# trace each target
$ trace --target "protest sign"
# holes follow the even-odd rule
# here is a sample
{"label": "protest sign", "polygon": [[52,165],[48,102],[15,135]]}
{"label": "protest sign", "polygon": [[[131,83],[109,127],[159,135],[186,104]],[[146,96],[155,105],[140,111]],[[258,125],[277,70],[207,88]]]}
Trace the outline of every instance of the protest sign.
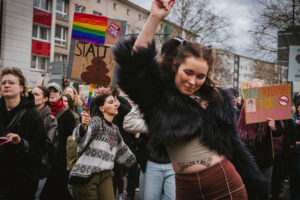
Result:
{"label": "protest sign", "polygon": [[243,89],[243,96],[245,101],[245,105],[246,123],[249,124],[263,122],[267,121],[266,118],[271,118],[275,120],[279,120],[290,119],[292,118],[291,107],[291,84],[286,84],[282,85],[276,85],[267,87],[253,88]]}
{"label": "protest sign", "polygon": [[242,82],[241,85],[242,90],[246,89],[251,88],[251,82],[249,81],[244,81],[246,82]]}
{"label": "protest sign", "polygon": [[74,13],[74,15],[71,44],[69,58],[67,73],[67,78],[75,80],[83,80],[86,84],[107,85],[116,86],[115,71],[115,62],[110,48],[121,38],[125,36],[126,21],[108,18],[104,16],[99,16],[81,13]]}

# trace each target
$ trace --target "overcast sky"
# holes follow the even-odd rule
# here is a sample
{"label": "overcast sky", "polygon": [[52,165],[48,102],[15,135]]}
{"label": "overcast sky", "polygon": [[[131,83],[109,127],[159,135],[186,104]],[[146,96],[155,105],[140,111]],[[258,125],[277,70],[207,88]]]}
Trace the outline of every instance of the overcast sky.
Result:
{"label": "overcast sky", "polygon": [[[249,36],[247,31],[248,31],[251,25],[251,16],[253,13],[253,1],[245,0],[211,0],[212,6],[216,7],[216,14],[220,13],[222,15],[230,17],[233,25],[232,34],[236,37],[233,41],[233,45],[235,49],[238,49],[236,53],[245,54],[244,49],[250,42]],[[151,6],[152,0],[129,0],[138,5],[149,10]]]}
{"label": "overcast sky", "polygon": [[224,15],[230,17],[233,24],[233,33],[235,37],[236,38],[232,41],[234,42],[234,48],[238,48],[242,50],[237,52],[243,52],[243,49],[250,43],[249,34],[248,32],[251,26],[251,16],[254,12],[254,8],[253,1],[245,0],[212,0],[212,4],[215,8],[216,6],[217,11],[222,13]]}

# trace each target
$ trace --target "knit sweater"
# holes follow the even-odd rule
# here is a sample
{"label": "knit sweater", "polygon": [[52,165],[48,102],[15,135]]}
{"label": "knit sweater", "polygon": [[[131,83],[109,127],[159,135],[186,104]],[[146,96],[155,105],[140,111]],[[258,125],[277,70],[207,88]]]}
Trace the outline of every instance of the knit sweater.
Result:
{"label": "knit sweater", "polygon": [[[86,146],[91,138],[95,138],[93,140],[86,149],[80,157],[79,157],[71,171],[70,176],[74,176],[79,178],[86,179],[92,175],[101,172],[105,170],[112,170],[114,166],[114,161],[115,161],[128,167],[132,165],[136,162],[135,156],[124,142],[116,125],[112,124],[97,116],[94,116],[91,120],[88,126],[86,133],[82,134],[82,128],[80,123],[74,130],[73,133],[73,139],[77,144],[77,151],[79,155]],[[94,137],[95,133],[98,135]]]}

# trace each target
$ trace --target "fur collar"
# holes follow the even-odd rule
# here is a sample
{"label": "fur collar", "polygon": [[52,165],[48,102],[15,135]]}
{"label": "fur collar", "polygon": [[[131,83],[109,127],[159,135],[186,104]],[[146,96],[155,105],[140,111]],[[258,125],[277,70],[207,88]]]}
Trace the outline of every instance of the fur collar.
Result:
{"label": "fur collar", "polygon": [[224,154],[229,157],[232,153],[229,140],[236,136],[235,128],[234,111],[232,104],[232,99],[226,91],[222,89],[218,89],[222,95],[223,98],[221,102],[210,103],[206,109],[204,109],[190,97],[182,94],[177,90],[172,88],[163,93],[160,100],[152,110],[143,110],[146,122],[149,124],[149,130],[153,134],[150,140],[151,146],[154,148],[161,144],[168,144],[180,141],[188,141],[198,136],[204,144],[210,148],[217,151],[220,154]]}

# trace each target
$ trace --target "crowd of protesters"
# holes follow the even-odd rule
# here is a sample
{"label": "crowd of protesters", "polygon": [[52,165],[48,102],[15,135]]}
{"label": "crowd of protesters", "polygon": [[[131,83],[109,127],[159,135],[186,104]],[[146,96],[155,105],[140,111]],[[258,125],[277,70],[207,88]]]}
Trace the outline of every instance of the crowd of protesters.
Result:
{"label": "crowd of protesters", "polygon": [[[159,24],[169,13],[175,1],[153,0],[149,18],[139,36],[125,39],[117,43],[113,51],[116,61],[120,67],[117,74],[118,84],[128,97],[121,96],[118,89],[107,85],[99,85],[96,89],[90,107],[86,107],[87,102],[80,99],[77,90],[69,85],[63,91],[59,84],[52,82],[45,86],[36,86],[29,93],[26,79],[19,67],[3,68],[0,75],[0,160],[0,200],[38,199],[45,200],[109,200],[136,199],[136,189],[139,188],[139,200],[187,200],[200,199],[279,200],[284,198],[286,179],[289,183],[290,200],[300,200],[300,98],[294,97],[293,119],[277,120],[268,117],[263,123],[246,124],[245,107],[237,90],[221,88],[210,78],[215,57],[211,47],[207,47],[180,37],[171,38],[163,44],[158,60],[153,36]],[[251,87],[264,87],[264,80],[251,80]],[[124,191],[124,178],[127,174],[127,186]]]}
{"label": "crowd of protesters", "polygon": [[[79,117],[74,108],[74,100],[69,93],[62,93],[61,87],[55,83],[51,83],[46,86],[36,86],[31,92],[27,92],[26,80],[21,70],[17,68],[4,68],[1,73],[1,105],[0,109],[1,129],[1,141],[0,152],[2,160],[1,170],[9,173],[1,173],[0,190],[0,199],[67,199],[135,199],[135,190],[139,187],[139,199],[202,199],[196,193],[193,185],[194,179],[206,181],[202,183],[203,189],[201,195],[212,195],[207,193],[211,187],[215,192],[223,187],[221,181],[222,176],[217,170],[211,173],[209,168],[217,166],[200,163],[195,163],[207,166],[204,170],[194,173],[190,171],[184,173],[191,165],[182,170],[174,164],[173,157],[180,156],[182,152],[169,153],[170,149],[176,149],[157,144],[151,144],[152,131],[150,127],[152,123],[145,118],[142,105],[137,106],[130,100],[119,95],[117,89],[107,86],[100,86],[95,92],[95,96],[92,101],[90,111],[81,112]],[[254,157],[252,170],[257,173],[254,177],[253,184],[258,184],[261,179],[267,183],[265,189],[267,197],[256,195],[253,185],[242,187],[246,193],[236,196],[232,195],[232,199],[284,199],[285,183],[288,179],[290,199],[299,199],[300,175],[299,163],[300,159],[300,101],[296,99],[293,119],[276,121],[269,119],[264,123],[246,125],[245,120],[245,107],[237,100],[238,92],[232,88],[227,90],[222,90],[224,97],[232,106],[232,116],[236,123],[236,137],[229,140],[240,140],[246,145],[248,150]],[[195,148],[196,142],[192,139],[186,142],[179,149]],[[226,155],[216,164],[228,170],[229,161],[223,162],[230,155]],[[251,87],[259,87],[263,85],[263,80],[253,80]],[[233,172],[226,172],[228,180],[236,177]],[[127,187],[124,191],[123,177],[127,174]],[[216,175],[217,181],[205,179],[208,174],[210,179]],[[249,180],[239,179],[243,186]],[[194,192],[188,191],[186,187],[193,188]],[[236,155],[236,159],[242,159],[241,155]],[[49,166],[45,173],[45,165]],[[248,137],[255,134],[255,138]],[[236,174],[243,174],[237,170]],[[151,108],[157,112],[161,111]],[[218,152],[218,149],[212,151]]]}

